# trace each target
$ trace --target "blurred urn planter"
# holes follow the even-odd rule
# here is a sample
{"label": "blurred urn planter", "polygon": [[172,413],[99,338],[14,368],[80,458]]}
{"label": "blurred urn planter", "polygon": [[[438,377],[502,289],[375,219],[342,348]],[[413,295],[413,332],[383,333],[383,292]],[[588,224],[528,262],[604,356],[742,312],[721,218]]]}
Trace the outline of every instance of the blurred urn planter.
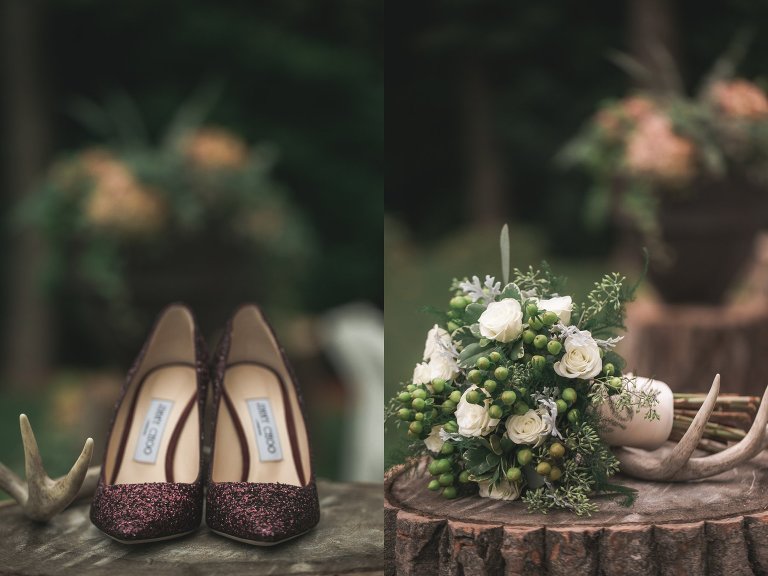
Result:
{"label": "blurred urn planter", "polygon": [[299,279],[312,244],[304,219],[272,175],[274,155],[266,146],[249,148],[242,139],[221,128],[191,128],[176,138],[167,138],[165,146],[94,147],[65,156],[53,165],[45,185],[20,210],[24,224],[37,228],[48,243],[49,260],[44,279],[59,316],[59,344],[64,361],[87,363],[106,360],[123,363],[130,360],[149,321],[168,303],[181,300],[190,304],[207,330],[215,329],[242,301],[255,300],[268,305],[291,305],[298,292]]}
{"label": "blurred urn planter", "polygon": [[662,299],[669,304],[721,304],[730,289],[741,277],[753,258],[756,238],[762,227],[766,225],[766,211],[768,207],[768,190],[760,189],[743,180],[730,178],[723,180],[704,180],[696,182],[689,198],[664,197],[659,206],[658,219],[660,236],[666,251],[665,257],[654,259],[649,269],[649,277]]}
{"label": "blurred urn planter", "polygon": [[[650,278],[666,303],[720,304],[751,256],[757,231],[768,225],[768,98],[758,86],[741,79],[726,78],[714,73],[708,76],[700,93],[695,98],[679,93],[639,93],[602,105],[577,136],[565,146],[559,157],[562,165],[582,168],[592,177],[593,185],[585,205],[585,218],[590,225],[603,225],[608,221],[620,225],[636,253],[645,245],[651,256]],[[721,64],[715,71],[726,69]]]}

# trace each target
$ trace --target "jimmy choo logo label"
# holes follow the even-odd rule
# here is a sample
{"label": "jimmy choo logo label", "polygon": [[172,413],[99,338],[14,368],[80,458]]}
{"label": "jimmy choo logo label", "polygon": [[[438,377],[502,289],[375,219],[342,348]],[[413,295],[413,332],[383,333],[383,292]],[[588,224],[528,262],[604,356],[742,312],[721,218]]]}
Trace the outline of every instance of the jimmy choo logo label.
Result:
{"label": "jimmy choo logo label", "polygon": [[257,398],[247,400],[248,407],[253,426],[259,452],[260,461],[279,461],[283,459],[279,434],[274,418],[270,400],[269,398]]}
{"label": "jimmy choo logo label", "polygon": [[168,420],[169,415],[173,406],[174,402],[169,400],[156,399],[152,399],[144,420],[135,449],[133,459],[138,462],[154,464],[157,460],[158,454],[162,439]]}

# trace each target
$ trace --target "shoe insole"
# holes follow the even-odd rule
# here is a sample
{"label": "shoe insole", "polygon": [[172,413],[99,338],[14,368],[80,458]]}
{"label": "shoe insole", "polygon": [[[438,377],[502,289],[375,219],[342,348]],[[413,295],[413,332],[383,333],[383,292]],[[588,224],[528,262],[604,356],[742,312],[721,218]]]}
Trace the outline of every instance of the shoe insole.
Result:
{"label": "shoe insole", "polygon": [[237,364],[226,369],[223,384],[223,392],[225,396],[220,404],[217,419],[212,475],[214,482],[284,483],[301,486],[290,438],[284,396],[280,380],[274,372],[262,366],[253,364]]}
{"label": "shoe insole", "polygon": [[[173,482],[192,483],[197,479],[199,471],[199,424],[196,373],[192,366],[172,365],[158,368],[148,374],[140,385],[125,441],[122,457],[114,484],[158,482]],[[169,450],[173,450],[169,461]]]}

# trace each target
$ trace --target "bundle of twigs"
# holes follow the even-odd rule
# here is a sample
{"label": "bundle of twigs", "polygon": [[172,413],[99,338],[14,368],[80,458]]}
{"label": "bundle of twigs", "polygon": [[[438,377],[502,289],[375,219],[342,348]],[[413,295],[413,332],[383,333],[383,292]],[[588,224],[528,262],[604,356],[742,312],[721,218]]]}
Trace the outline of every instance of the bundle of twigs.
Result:
{"label": "bundle of twigs", "polygon": [[[698,445],[699,449],[712,453],[720,452],[729,446],[729,442],[738,441],[744,438],[752,423],[760,403],[760,398],[753,396],[741,396],[733,394],[721,394],[705,428],[704,434]],[[674,410],[673,427],[670,436],[670,440],[679,441],[687,430],[705,399],[707,395],[703,394],[674,393]]]}

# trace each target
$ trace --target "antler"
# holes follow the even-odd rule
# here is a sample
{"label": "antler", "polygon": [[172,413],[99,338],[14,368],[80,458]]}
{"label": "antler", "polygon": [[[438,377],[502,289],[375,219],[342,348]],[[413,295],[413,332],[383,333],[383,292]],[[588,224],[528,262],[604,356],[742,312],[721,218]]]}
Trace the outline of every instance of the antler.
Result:
{"label": "antler", "polygon": [[716,475],[752,458],[766,447],[766,426],[768,422],[768,387],[766,390],[755,418],[749,431],[741,441],[721,452],[703,457],[690,458],[703,434],[705,426],[715,406],[720,388],[720,374],[715,377],[708,395],[682,439],[672,449],[662,448],[651,452],[628,448],[616,449],[616,455],[620,462],[622,472],[640,479],[664,481],[684,481],[704,478]]}
{"label": "antler", "polygon": [[79,457],[67,475],[55,480],[50,479],[44,469],[35,437],[26,414],[21,414],[19,419],[22,439],[25,453],[25,464],[26,482],[5,466],[0,463],[0,487],[19,503],[28,517],[37,521],[45,522],[64,509],[77,497],[92,491],[99,473],[99,468],[88,468],[93,453],[93,440],[88,438]]}

